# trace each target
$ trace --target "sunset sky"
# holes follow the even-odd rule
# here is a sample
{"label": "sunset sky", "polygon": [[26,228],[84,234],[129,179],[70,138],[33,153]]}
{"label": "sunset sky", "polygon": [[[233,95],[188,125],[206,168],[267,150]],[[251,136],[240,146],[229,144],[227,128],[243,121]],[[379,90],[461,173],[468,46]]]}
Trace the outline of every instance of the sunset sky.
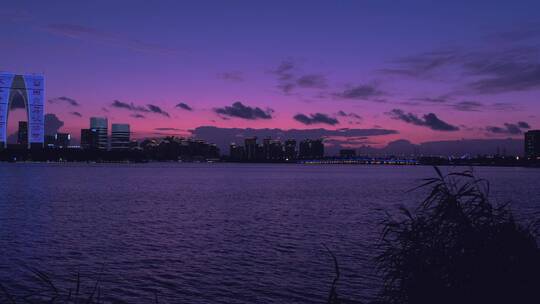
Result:
{"label": "sunset sky", "polygon": [[[135,137],[156,136],[164,134],[189,134],[189,130],[203,126],[215,126],[220,128],[339,129],[361,129],[350,136],[356,144],[382,145],[397,139],[407,139],[416,143],[434,140],[470,138],[520,138],[527,129],[540,127],[540,1],[270,1],[21,1],[3,1],[0,10],[0,70],[21,73],[43,73],[46,78],[46,113],[54,113],[64,124],[61,130],[78,135],[81,128],[88,127],[90,116],[105,116],[112,122],[130,123]],[[14,132],[17,118],[24,117],[22,109],[15,109],[11,113],[10,132]]]}

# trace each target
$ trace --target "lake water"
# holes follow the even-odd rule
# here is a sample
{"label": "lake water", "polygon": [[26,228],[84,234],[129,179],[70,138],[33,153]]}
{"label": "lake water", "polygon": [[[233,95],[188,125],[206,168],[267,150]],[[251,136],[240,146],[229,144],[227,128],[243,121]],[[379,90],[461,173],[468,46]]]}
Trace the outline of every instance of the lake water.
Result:
{"label": "lake water", "polygon": [[[339,260],[342,276],[338,286],[339,296],[354,301],[369,299],[374,295],[378,284],[372,261],[385,210],[391,211],[401,204],[413,206],[426,194],[421,191],[404,193],[420,183],[418,179],[435,176],[431,167],[271,165],[243,164],[179,164],[173,163],[135,164],[16,164],[0,163],[0,283],[15,293],[34,288],[28,268],[33,267],[45,272],[62,288],[73,288],[77,272],[81,273],[83,289],[91,290],[98,276],[105,303],[152,303],[157,293],[160,303],[325,303],[334,274],[333,261],[322,245],[330,248]],[[540,170],[521,168],[476,168],[477,175],[491,181],[493,199],[498,202],[513,201],[513,208],[520,218],[540,218]]]}

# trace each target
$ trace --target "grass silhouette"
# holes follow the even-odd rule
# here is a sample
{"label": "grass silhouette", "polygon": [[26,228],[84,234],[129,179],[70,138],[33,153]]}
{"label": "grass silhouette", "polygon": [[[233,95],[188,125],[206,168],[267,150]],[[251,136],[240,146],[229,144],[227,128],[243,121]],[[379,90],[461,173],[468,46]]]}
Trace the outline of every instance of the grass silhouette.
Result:
{"label": "grass silhouette", "polygon": [[43,303],[51,304],[55,303],[64,304],[103,304],[99,277],[92,285],[89,291],[83,291],[81,287],[81,278],[80,273],[77,273],[73,288],[69,288],[65,290],[57,287],[52,278],[44,272],[34,268],[29,268],[29,272],[32,274],[33,282],[37,287],[23,295],[13,295],[0,283],[0,297],[1,303],[11,304],[26,303],[34,304]]}
{"label": "grass silhouette", "polygon": [[380,296],[380,303],[422,304],[427,303],[539,303],[540,287],[540,251],[536,240],[535,225],[523,226],[515,221],[511,211],[507,205],[495,206],[489,202],[489,182],[476,178],[471,171],[444,175],[436,168],[437,177],[426,179],[419,188],[430,187],[431,191],[425,200],[413,212],[401,206],[403,218],[397,219],[389,216],[385,221],[381,245],[382,252],[377,258],[377,265],[383,277],[384,283]]}

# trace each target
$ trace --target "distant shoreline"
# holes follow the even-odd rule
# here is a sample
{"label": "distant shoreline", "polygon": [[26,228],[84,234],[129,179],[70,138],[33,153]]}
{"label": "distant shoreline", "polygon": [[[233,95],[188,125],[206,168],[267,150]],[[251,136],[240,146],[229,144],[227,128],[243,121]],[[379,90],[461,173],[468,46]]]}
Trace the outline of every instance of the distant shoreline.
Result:
{"label": "distant shoreline", "polygon": [[309,161],[287,162],[244,162],[216,160],[204,161],[184,161],[162,160],[136,161],[10,161],[0,160],[0,163],[7,164],[123,164],[127,165],[136,164],[165,164],[169,163],[180,164],[215,164],[264,165],[291,165],[314,166],[374,166],[411,167],[426,166],[430,167],[435,166],[462,167],[510,167],[533,168],[540,168],[540,163],[518,163],[514,164],[494,163],[468,163],[464,162],[458,163],[442,163],[438,164],[430,163],[424,163],[406,164],[391,162],[393,163],[360,163],[332,161]]}

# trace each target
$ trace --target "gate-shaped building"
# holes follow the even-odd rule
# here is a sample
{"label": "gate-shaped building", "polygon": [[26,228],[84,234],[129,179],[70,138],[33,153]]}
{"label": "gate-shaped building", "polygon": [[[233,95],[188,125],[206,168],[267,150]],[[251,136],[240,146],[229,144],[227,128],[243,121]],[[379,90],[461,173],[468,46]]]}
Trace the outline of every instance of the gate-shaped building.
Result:
{"label": "gate-shaped building", "polygon": [[14,98],[22,98],[27,113],[28,129],[28,147],[39,146],[43,147],[44,139],[44,76],[39,74],[18,75],[11,73],[0,72],[0,147],[7,147],[7,130],[10,106]]}

